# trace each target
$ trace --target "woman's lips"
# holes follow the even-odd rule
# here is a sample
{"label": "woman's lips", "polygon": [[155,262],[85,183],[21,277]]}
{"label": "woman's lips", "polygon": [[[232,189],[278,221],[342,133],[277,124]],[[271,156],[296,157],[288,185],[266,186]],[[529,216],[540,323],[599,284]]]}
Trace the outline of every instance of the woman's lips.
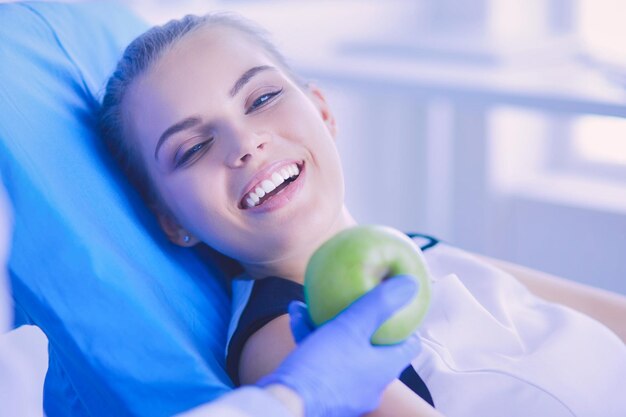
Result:
{"label": "woman's lips", "polygon": [[281,160],[264,166],[255,174],[244,189],[246,190],[240,198],[238,205],[239,209],[247,209],[257,205],[263,200],[274,194],[284,188],[287,182],[293,181],[300,173],[304,161],[288,160]]}
{"label": "woman's lips", "polygon": [[251,213],[264,213],[282,208],[295,198],[304,185],[304,181],[306,176],[306,168],[304,163],[299,163],[298,166],[300,170],[299,175],[285,186],[281,183],[282,188],[276,194],[268,193],[271,195],[263,199],[260,204],[256,205],[253,207],[243,207],[241,208]]}

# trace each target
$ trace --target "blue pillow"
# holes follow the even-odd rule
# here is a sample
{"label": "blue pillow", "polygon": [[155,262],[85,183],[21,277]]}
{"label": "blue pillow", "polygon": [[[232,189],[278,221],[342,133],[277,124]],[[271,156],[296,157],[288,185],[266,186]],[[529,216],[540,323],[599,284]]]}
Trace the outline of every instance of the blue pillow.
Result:
{"label": "blue pillow", "polygon": [[109,157],[96,131],[96,112],[104,85],[126,45],[148,26],[116,3],[57,3],[29,2],[0,4],[0,175],[13,202],[15,218],[13,247],[9,267],[17,308],[28,320],[42,328],[49,340],[50,366],[46,379],[44,406],[48,416],[168,416],[210,400],[230,389],[231,384],[222,366],[229,302],[223,283],[224,275],[214,262],[168,243],[151,215]]}

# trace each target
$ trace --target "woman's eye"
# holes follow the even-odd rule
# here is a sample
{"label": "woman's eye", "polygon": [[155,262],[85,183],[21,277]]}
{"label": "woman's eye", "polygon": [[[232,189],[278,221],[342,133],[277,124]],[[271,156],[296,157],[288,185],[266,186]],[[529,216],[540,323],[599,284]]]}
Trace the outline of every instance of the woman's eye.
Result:
{"label": "woman's eye", "polygon": [[189,164],[196,157],[206,149],[211,140],[206,141],[202,142],[196,144],[183,153],[181,157],[177,160],[175,164],[176,168]]}
{"label": "woman's eye", "polygon": [[279,95],[283,90],[281,89],[279,90],[263,94],[256,99],[247,110],[245,114],[248,114],[262,107],[272,100],[274,97]]}

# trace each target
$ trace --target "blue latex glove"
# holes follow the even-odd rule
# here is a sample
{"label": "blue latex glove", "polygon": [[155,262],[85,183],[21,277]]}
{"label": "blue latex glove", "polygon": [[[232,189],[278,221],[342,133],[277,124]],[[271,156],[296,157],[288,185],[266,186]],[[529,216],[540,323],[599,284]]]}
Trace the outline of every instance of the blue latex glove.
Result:
{"label": "blue latex glove", "polygon": [[390,346],[372,346],[369,340],[377,328],[397,310],[408,302],[418,290],[418,285],[411,277],[397,276],[384,282],[363,296],[332,320],[315,330],[310,321],[306,306],[300,302],[292,302],[289,307],[292,331],[299,345],[274,372],[259,381],[258,385],[282,384],[294,390],[303,399],[306,417],[346,417],[357,416],[373,410],[378,406],[382,392],[402,371],[421,350],[420,338],[415,334],[402,343]]}

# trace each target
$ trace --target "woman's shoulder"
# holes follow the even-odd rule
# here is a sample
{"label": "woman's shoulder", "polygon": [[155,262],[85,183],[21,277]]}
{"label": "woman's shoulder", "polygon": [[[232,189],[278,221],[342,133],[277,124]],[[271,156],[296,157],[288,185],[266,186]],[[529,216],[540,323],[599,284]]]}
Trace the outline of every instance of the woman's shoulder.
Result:
{"label": "woman's shoulder", "polygon": [[289,316],[285,313],[270,320],[261,327],[251,334],[245,343],[241,352],[239,360],[238,375],[239,383],[243,385],[254,383],[264,376],[272,372],[296,346],[290,330]]}
{"label": "woman's shoulder", "polygon": [[[233,303],[226,350],[226,359],[227,371],[235,383],[239,386],[240,364],[244,363],[247,352],[257,352],[256,346],[268,346],[268,343],[275,344],[269,339],[282,341],[283,337],[291,337],[288,320],[285,325],[280,319],[287,318],[288,306],[291,301],[296,300],[304,301],[304,293],[302,285],[280,277],[271,277],[255,280],[250,280],[243,275],[233,281]],[[277,356],[281,352],[280,348],[270,347]],[[285,335],[275,334],[276,329],[280,329]],[[265,357],[267,347],[260,350]]]}

